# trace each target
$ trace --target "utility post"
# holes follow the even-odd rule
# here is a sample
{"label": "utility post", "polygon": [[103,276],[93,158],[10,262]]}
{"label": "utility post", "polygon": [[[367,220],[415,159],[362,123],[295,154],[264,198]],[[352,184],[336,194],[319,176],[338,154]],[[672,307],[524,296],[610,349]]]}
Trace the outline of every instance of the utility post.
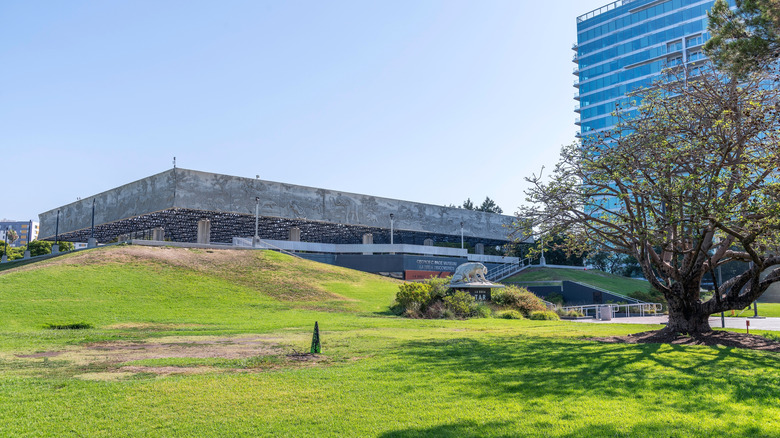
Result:
{"label": "utility post", "polygon": [[256,204],[255,225],[255,232],[252,244],[252,247],[256,247],[257,243],[259,239],[259,205],[260,197],[256,197]]}
{"label": "utility post", "polygon": [[394,215],[392,212],[390,215],[390,226],[391,224],[390,233],[390,244],[393,245],[394,243]]}
{"label": "utility post", "polygon": [[57,210],[56,224],[55,231],[55,242],[52,246],[51,251],[52,254],[56,254],[59,253],[58,237],[59,223],[60,214],[60,210]]}

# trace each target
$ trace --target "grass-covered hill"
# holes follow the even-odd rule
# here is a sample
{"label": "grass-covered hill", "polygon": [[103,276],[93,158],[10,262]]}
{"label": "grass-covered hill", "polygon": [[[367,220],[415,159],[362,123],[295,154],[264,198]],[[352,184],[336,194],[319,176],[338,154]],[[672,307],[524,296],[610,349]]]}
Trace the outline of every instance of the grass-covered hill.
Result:
{"label": "grass-covered hill", "polygon": [[641,292],[646,293],[651,290],[650,284],[646,281],[619,276],[596,270],[583,270],[552,268],[545,268],[534,267],[523,270],[518,274],[502,281],[506,283],[538,282],[549,281],[560,281],[565,280],[578,282],[595,286],[607,290],[625,295],[630,295],[634,292]]}
{"label": "grass-covered hill", "polygon": [[266,317],[269,312],[284,312],[308,321],[306,313],[314,310],[350,312],[365,311],[379,312],[386,309],[394,297],[398,282],[373,275],[300,259],[269,251],[214,250],[128,246],[119,246],[79,252],[5,271],[0,274],[0,299],[8,327],[21,330],[36,329],[46,324],[85,322],[97,327],[133,323],[197,324],[207,327],[240,329],[274,324],[273,320]]}
{"label": "grass-covered hill", "polygon": [[[602,436],[635,437],[780,436],[780,371],[777,353],[694,346],[602,344],[589,338],[641,332],[660,327],[486,318],[469,320],[423,320],[395,317],[387,311],[400,282],[265,251],[203,250],[125,246],[89,250],[33,263],[0,272],[0,436],[87,437],[443,437],[573,437]],[[307,355],[315,320],[320,324],[323,354]],[[89,327],[62,330],[52,326]]]}

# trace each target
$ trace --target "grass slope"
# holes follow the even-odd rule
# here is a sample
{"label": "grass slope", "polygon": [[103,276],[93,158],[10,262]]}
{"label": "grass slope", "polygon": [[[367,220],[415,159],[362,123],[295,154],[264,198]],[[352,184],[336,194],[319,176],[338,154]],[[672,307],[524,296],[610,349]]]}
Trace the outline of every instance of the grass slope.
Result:
{"label": "grass slope", "polygon": [[516,275],[502,281],[505,283],[523,282],[558,281],[566,280],[579,282],[591,285],[614,292],[626,295],[635,291],[648,292],[651,288],[649,283],[645,281],[623,277],[595,270],[581,270],[549,268],[529,268]]}
{"label": "grass slope", "polygon": [[[0,274],[0,434],[4,436],[149,436],[249,436],[503,437],[514,436],[571,437],[594,436],[641,437],[780,436],[780,372],[777,354],[722,348],[664,345],[616,345],[586,341],[587,337],[632,333],[654,327],[495,319],[426,321],[397,318],[385,313],[398,283],[366,274],[259,251],[204,251],[125,247],[71,255]],[[297,362],[282,351],[307,348],[314,320],[321,324],[324,354],[313,361]],[[43,323],[77,321],[92,323],[94,330],[44,330]],[[227,351],[240,348],[253,350],[248,356],[228,357]],[[207,347],[226,353],[221,356],[198,355]],[[125,355],[122,363],[108,361]]]}

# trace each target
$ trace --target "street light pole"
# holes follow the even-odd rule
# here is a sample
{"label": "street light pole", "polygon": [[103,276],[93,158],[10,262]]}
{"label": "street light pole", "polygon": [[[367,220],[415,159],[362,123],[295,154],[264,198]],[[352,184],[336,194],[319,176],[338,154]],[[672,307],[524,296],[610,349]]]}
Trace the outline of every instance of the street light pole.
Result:
{"label": "street light pole", "polygon": [[391,213],[390,216],[391,227],[390,232],[390,243],[391,245],[394,244],[394,235],[393,237],[394,231],[394,214]]}
{"label": "street light pole", "polygon": [[56,223],[55,232],[55,243],[52,247],[52,253],[59,253],[58,236],[59,222],[60,214],[60,210],[58,210],[57,213]]}
{"label": "street light pole", "polygon": [[252,247],[256,247],[257,242],[259,239],[259,203],[260,197],[256,197],[256,205],[255,226],[255,234],[253,240]]}
{"label": "street light pole", "polygon": [[92,208],[91,221],[91,233],[90,238],[94,238],[94,231],[95,211],[95,199],[93,198]]}
{"label": "street light pole", "polygon": [[460,222],[461,245],[461,249],[464,249],[464,235],[463,222]]}
{"label": "street light pole", "polygon": [[8,226],[7,227],[4,242],[4,252],[1,260],[0,261],[4,263],[8,260],[7,256],[8,246],[8,232],[10,229],[10,225]]}
{"label": "street light pole", "polygon": [[[718,290],[722,284],[722,266],[718,266],[718,288],[716,288],[715,293],[720,294],[720,291]],[[725,311],[721,311],[721,318],[722,328],[725,328]]]}

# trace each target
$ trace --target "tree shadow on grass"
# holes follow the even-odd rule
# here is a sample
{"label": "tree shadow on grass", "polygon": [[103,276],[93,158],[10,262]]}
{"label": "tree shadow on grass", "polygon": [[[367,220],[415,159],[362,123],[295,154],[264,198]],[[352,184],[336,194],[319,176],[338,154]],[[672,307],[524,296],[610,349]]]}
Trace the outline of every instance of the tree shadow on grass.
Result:
{"label": "tree shadow on grass", "polygon": [[564,438],[599,437],[652,437],[689,435],[704,436],[767,436],[760,428],[753,426],[747,426],[738,431],[726,432],[713,425],[702,425],[694,431],[672,431],[670,435],[670,425],[647,421],[641,421],[634,424],[626,425],[604,424],[575,426],[570,432],[557,433],[541,424],[537,427],[518,427],[512,423],[506,422],[495,422],[479,424],[472,422],[460,422],[424,428],[412,428],[388,432],[380,435],[381,438],[419,438],[423,437],[464,438],[480,438],[488,435],[492,437],[502,438],[519,437],[544,437],[553,435]]}
{"label": "tree shadow on grass", "polygon": [[406,359],[401,361],[404,371],[434,372],[468,379],[470,383],[465,386],[471,397],[505,397],[530,399],[550,396],[571,397],[596,395],[610,399],[646,397],[656,399],[659,393],[679,392],[668,403],[678,410],[706,410],[713,415],[724,411],[722,404],[713,401],[713,392],[741,402],[774,404],[780,389],[779,355],[724,347],[689,347],[661,344],[606,344],[584,341],[528,337],[498,337],[479,340],[464,338],[441,340],[412,341],[403,345],[396,354]]}

